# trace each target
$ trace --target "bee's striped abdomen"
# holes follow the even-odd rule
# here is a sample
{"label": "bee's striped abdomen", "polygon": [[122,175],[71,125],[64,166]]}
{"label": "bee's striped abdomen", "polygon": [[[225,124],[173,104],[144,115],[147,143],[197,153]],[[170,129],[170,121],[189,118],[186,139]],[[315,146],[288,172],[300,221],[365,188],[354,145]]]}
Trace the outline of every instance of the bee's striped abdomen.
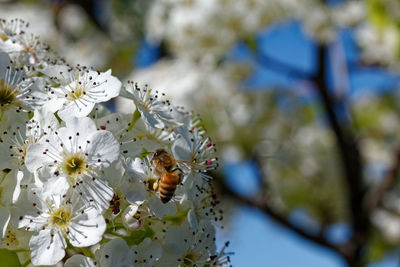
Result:
{"label": "bee's striped abdomen", "polygon": [[164,173],[163,173],[160,180],[159,189],[160,198],[163,203],[167,203],[172,197],[180,180],[179,174],[176,172],[166,172]]}

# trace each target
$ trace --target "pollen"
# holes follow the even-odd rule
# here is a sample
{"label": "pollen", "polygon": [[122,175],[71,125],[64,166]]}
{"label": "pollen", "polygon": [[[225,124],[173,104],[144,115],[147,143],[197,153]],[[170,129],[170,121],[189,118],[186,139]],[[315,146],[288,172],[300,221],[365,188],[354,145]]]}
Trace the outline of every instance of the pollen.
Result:
{"label": "pollen", "polygon": [[146,186],[148,191],[155,191],[157,190],[159,185],[158,184],[158,179],[157,179],[153,177],[150,177],[144,181],[145,186]]}
{"label": "pollen", "polygon": [[187,253],[182,256],[182,260],[184,264],[184,266],[192,267],[194,266],[198,266],[195,263],[199,260],[201,259],[202,255],[201,253],[196,253],[193,251],[189,250]]}
{"label": "pollen", "polygon": [[4,244],[9,248],[14,249],[14,248],[18,247],[19,243],[18,239],[17,239],[15,231],[7,230],[6,234],[3,238],[2,240],[2,244]]}
{"label": "pollen", "polygon": [[77,176],[79,175],[86,169],[87,163],[85,155],[82,153],[75,153],[77,154],[68,155],[65,157],[63,162],[62,167],[63,172],[70,176]]}
{"label": "pollen", "polygon": [[0,106],[8,105],[13,103],[14,102],[15,102],[17,90],[13,88],[7,83],[2,79],[0,77]]}
{"label": "pollen", "polygon": [[61,207],[53,212],[52,211],[51,218],[51,224],[55,227],[60,228],[64,228],[68,226],[72,217],[71,214],[70,210],[66,207]]}
{"label": "pollen", "polygon": [[70,101],[74,101],[82,97],[85,93],[85,91],[83,87],[77,87],[75,90],[71,91],[68,97],[68,98]]}
{"label": "pollen", "polygon": [[28,147],[32,144],[36,142],[33,139],[29,138],[28,138],[28,140],[24,141],[24,142],[18,149],[19,157],[22,165],[25,161],[26,154]]}

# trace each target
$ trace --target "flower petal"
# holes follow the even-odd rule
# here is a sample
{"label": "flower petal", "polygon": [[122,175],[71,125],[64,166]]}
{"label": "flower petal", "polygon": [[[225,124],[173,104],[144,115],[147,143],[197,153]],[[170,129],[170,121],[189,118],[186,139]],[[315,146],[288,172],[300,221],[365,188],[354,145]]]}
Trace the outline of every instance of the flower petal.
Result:
{"label": "flower petal", "polygon": [[128,246],[124,240],[120,238],[116,238],[103,245],[100,250],[96,253],[96,257],[100,263],[100,267],[132,267],[134,263],[135,258],[135,254],[133,252]]}
{"label": "flower petal", "polygon": [[87,153],[89,154],[88,161],[95,165],[99,167],[107,167],[114,161],[118,159],[120,146],[114,137],[111,132],[105,131],[98,131],[90,136],[90,143],[87,148]]}
{"label": "flower petal", "polygon": [[31,251],[31,257],[33,265],[54,265],[60,261],[65,255],[65,249],[67,245],[64,238],[60,232],[54,230],[46,229],[34,234],[31,238],[29,244]]}
{"label": "flower petal", "polygon": [[68,238],[71,244],[72,245],[78,247],[86,247],[95,244],[101,240],[104,232],[106,228],[106,224],[104,219],[100,212],[96,209],[94,207],[90,207],[74,219],[69,228]]}
{"label": "flower petal", "polygon": [[91,258],[78,254],[79,255],[75,255],[70,258],[65,262],[64,267],[94,267],[96,266],[94,262]]}

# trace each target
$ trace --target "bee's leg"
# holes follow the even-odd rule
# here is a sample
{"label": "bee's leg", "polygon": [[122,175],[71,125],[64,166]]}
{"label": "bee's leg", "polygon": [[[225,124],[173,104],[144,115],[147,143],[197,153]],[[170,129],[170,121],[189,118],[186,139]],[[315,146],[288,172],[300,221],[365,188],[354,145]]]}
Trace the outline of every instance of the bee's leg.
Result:
{"label": "bee's leg", "polygon": [[183,185],[182,181],[183,183],[183,173],[179,173],[178,177],[179,175],[179,179],[178,183],[181,185]]}
{"label": "bee's leg", "polygon": [[175,168],[170,171],[175,172],[178,174],[179,179],[178,184],[182,185],[183,179],[183,175],[184,177],[182,169],[178,167]]}

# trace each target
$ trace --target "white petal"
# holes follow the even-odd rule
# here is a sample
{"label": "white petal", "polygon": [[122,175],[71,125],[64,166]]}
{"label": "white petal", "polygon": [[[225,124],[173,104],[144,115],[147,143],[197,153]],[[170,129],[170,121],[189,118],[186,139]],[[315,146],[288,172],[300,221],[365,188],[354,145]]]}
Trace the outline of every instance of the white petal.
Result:
{"label": "white petal", "polygon": [[[111,76],[111,70],[106,71],[108,72],[102,73],[96,77],[96,82],[100,85],[88,91],[100,91],[104,90],[106,94],[102,95],[100,93],[96,99],[96,103],[103,102],[107,101],[119,95],[122,84],[120,80],[113,76]],[[92,73],[96,73],[93,76],[98,74],[96,72],[92,71]]]}
{"label": "white petal", "polygon": [[158,128],[160,129],[164,127],[164,123],[160,120],[156,119],[154,115],[150,114],[147,110],[142,107],[138,106],[138,108],[142,116],[142,119],[150,126],[154,128]]}
{"label": "white petal", "polygon": [[64,131],[66,132],[61,132],[60,128],[59,134],[61,138],[66,139],[65,141],[66,143],[70,135],[71,136],[76,137],[76,134],[78,131],[79,135],[79,140],[83,140],[78,144],[84,144],[90,135],[97,131],[97,128],[95,124],[91,119],[86,117],[82,118],[74,117],[70,117],[66,122],[66,128],[62,128],[63,129],[69,129]]}
{"label": "white petal", "polygon": [[188,222],[191,227],[192,228],[196,230],[198,227],[198,222],[197,218],[193,209],[190,209],[187,215]]}
{"label": "white petal", "polygon": [[100,263],[100,267],[132,267],[135,259],[135,255],[131,249],[129,248],[124,240],[119,238],[116,238],[103,245],[100,250],[96,253],[96,257]]}
{"label": "white petal", "polygon": [[93,245],[100,241],[106,228],[106,224],[104,219],[100,212],[92,206],[90,208],[83,211],[85,212],[81,214],[74,219],[69,228],[68,238],[70,242],[73,246],[80,247],[85,247]]}
{"label": "white petal", "polygon": [[173,226],[168,229],[165,235],[166,238],[165,243],[167,252],[168,251],[173,253],[174,254],[181,254],[185,251],[187,251],[190,246],[191,246],[193,242],[193,238],[192,231],[189,225],[185,222],[178,226]]}
{"label": "white petal", "polygon": [[[29,245],[31,249],[31,257],[33,265],[53,265],[60,261],[65,255],[66,242],[64,238],[61,233],[57,231],[53,231],[49,229],[46,229],[34,234],[31,238]],[[51,236],[52,232],[55,235]]]}
{"label": "white petal", "polygon": [[129,230],[133,231],[139,229],[142,225],[142,220],[137,220],[139,219],[135,218],[135,215],[138,210],[141,203],[137,203],[139,204],[134,204],[127,207],[123,212],[121,216],[122,222],[125,227]]}
{"label": "white petal", "polygon": [[[197,243],[197,245],[194,250],[200,252],[204,255],[207,254],[203,252],[207,252],[213,254],[214,254],[216,249],[214,240],[215,236],[215,227],[210,221],[206,220],[202,220],[199,224],[199,229],[197,234],[196,235],[195,243]],[[201,242],[198,241],[201,240]]]}
{"label": "white petal", "polygon": [[60,72],[64,74],[64,75],[67,74],[70,67],[63,65],[48,65],[48,66],[44,68],[44,69],[40,71],[50,77],[55,77],[59,79],[63,79],[63,76]]}
{"label": "white petal", "polygon": [[124,176],[125,170],[122,166],[122,161],[118,160],[112,163],[109,167],[104,169],[102,172],[101,176],[104,180],[108,182],[109,185],[113,188],[124,188],[124,187],[127,182],[126,176]]}
{"label": "white petal", "polygon": [[[54,150],[54,149],[47,144],[48,143],[38,141],[40,142],[33,144],[29,146],[26,153],[25,162],[26,167],[30,172],[34,172],[35,171],[40,167],[52,164],[54,160],[49,155],[45,154],[43,154],[45,150],[45,149]],[[49,135],[48,139],[54,139],[54,137],[50,136]]]}
{"label": "white petal", "polygon": [[23,177],[23,172],[16,169],[14,169],[9,173],[5,176],[0,186],[1,188],[1,203],[7,205],[11,204],[16,202],[19,196],[21,190],[20,187],[20,183]]}
{"label": "white petal", "polygon": [[190,148],[188,140],[181,135],[179,135],[179,136],[174,142],[171,147],[172,152],[175,158],[181,160],[187,161],[191,161],[191,148]]}
{"label": "white petal", "polygon": [[147,199],[147,191],[143,183],[132,183],[132,186],[127,190],[126,188],[122,188],[126,196],[127,201],[132,204],[133,204],[139,201],[143,201]]}
{"label": "white petal", "polygon": [[33,138],[39,138],[46,134],[46,135],[50,134],[55,130],[59,128],[59,123],[57,119],[52,112],[49,112],[49,111],[42,108],[42,109],[34,111],[34,115],[32,119],[26,124],[26,135]]}
{"label": "white petal", "polygon": [[95,103],[91,102],[86,102],[85,100],[85,103],[80,102],[80,100],[76,100],[69,103],[65,106],[60,109],[58,113],[59,117],[63,120],[65,121],[72,117],[84,117],[88,115],[93,109]]}
{"label": "white petal", "polygon": [[174,201],[170,201],[166,203],[162,203],[162,202],[158,197],[154,196],[149,199],[149,205],[154,214],[159,218],[163,218],[165,216],[170,216],[176,214],[177,210],[177,209],[176,205]]}
{"label": "white petal", "polygon": [[65,262],[64,267],[94,267],[96,266],[91,258],[83,256],[78,254],[79,255],[75,255],[70,258]]}
{"label": "white petal", "polygon": [[135,182],[139,182],[143,181],[146,177],[145,170],[144,162],[139,158],[135,158],[134,162],[131,158],[129,158],[125,160],[127,161],[123,161],[123,165],[127,172],[128,172],[130,181]]}
{"label": "white petal", "polygon": [[90,177],[85,177],[83,183],[75,188],[80,193],[82,193],[82,197],[85,201],[90,202],[100,211],[104,211],[104,210],[108,209],[109,205],[114,193],[112,187],[108,186],[107,182],[102,180],[99,178],[94,179]]}
{"label": "white petal", "polygon": [[114,137],[111,132],[105,131],[98,131],[90,136],[90,143],[87,148],[87,153],[89,154],[88,161],[97,166],[102,167],[107,167],[114,161],[118,159],[119,155],[119,150],[120,146]]}
{"label": "white petal", "polygon": [[0,240],[1,243],[1,240],[4,236],[6,232],[8,224],[10,220],[10,213],[8,209],[4,207],[0,206],[0,235],[1,233]]}
{"label": "white petal", "polygon": [[43,198],[45,199],[50,195],[64,195],[70,187],[68,182],[66,178],[64,177],[52,177],[45,182],[43,186]]}
{"label": "white petal", "polygon": [[65,98],[61,98],[51,97],[51,99],[46,102],[43,106],[43,109],[50,112],[54,113],[62,108],[66,100]]}
{"label": "white petal", "polygon": [[4,80],[7,70],[7,66],[9,66],[11,60],[7,52],[6,54],[5,51],[1,51],[0,49],[0,77]]}
{"label": "white petal", "polygon": [[143,267],[150,266],[154,266],[155,261],[160,258],[162,254],[162,250],[161,245],[159,242],[153,242],[150,238],[146,238],[137,246],[133,246],[132,249],[138,253],[137,256],[138,263],[134,266]]}

